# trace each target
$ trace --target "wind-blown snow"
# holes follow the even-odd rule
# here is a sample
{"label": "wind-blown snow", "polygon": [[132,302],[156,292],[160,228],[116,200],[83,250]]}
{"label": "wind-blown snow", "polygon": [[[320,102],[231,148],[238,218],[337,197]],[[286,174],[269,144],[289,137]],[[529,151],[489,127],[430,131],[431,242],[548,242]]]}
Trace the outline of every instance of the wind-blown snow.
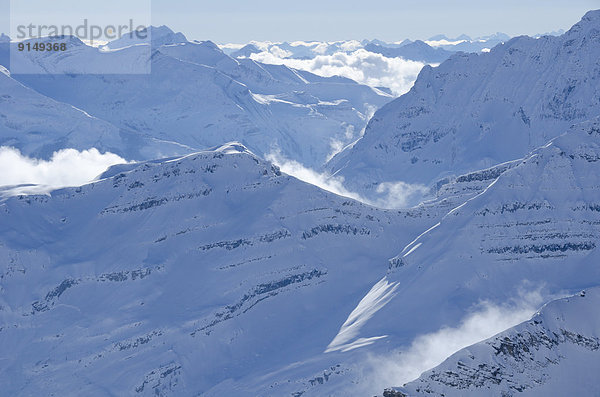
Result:
{"label": "wind-blown snow", "polygon": [[600,346],[600,320],[597,309],[600,297],[600,289],[596,287],[581,292],[575,295],[548,303],[532,318],[491,338],[463,349],[435,368],[425,373],[418,379],[406,385],[401,390],[411,396],[443,395],[450,397],[463,397],[513,395],[525,396],[572,395],[598,395],[600,388],[597,381],[597,374],[600,369],[598,354]]}
{"label": "wind-blown snow", "polygon": [[415,379],[425,371],[437,366],[454,353],[463,348],[492,336],[530,318],[543,303],[542,297],[535,289],[531,292],[522,291],[521,295],[503,304],[499,305],[484,301],[479,303],[473,308],[472,312],[463,318],[457,327],[444,327],[435,332],[418,336],[405,351],[381,356],[371,356],[367,364],[370,368],[366,371],[372,371],[373,387],[368,391],[377,392],[376,388],[382,385],[401,385]]}
{"label": "wind-blown snow", "polygon": [[410,184],[403,182],[388,182],[377,185],[376,190],[381,195],[375,200],[371,200],[354,191],[349,190],[345,185],[345,180],[343,176],[332,175],[326,171],[320,172],[305,166],[297,161],[287,159],[278,151],[273,151],[266,156],[266,159],[277,165],[284,172],[301,180],[319,187],[323,189],[339,195],[357,200],[363,203],[386,209],[400,209],[409,207],[418,204],[431,190],[425,186],[420,184]]}
{"label": "wind-blown snow", "polygon": [[385,336],[379,336],[356,339],[362,326],[378,311],[383,307],[394,297],[394,293],[398,286],[398,282],[389,282],[385,277],[375,285],[359,303],[349,316],[340,329],[336,336],[327,347],[326,352],[332,352],[338,350],[344,352],[369,345],[375,341],[387,337]]}

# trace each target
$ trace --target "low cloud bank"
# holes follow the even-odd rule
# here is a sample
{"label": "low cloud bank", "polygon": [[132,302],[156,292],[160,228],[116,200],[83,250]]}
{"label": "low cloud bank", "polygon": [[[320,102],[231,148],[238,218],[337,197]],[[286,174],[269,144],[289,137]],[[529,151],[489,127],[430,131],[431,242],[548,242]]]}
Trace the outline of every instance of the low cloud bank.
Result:
{"label": "low cloud bank", "polygon": [[382,183],[376,188],[377,198],[373,199],[369,199],[356,192],[351,191],[344,186],[345,179],[340,176],[333,176],[327,173],[321,173],[309,168],[294,160],[290,160],[283,157],[278,151],[274,151],[266,155],[266,159],[276,165],[285,173],[303,181],[314,185],[320,188],[345,197],[351,198],[376,207],[390,209],[397,209],[406,208],[416,203],[430,191],[426,186],[417,184],[414,185],[399,181]]}
{"label": "low cloud bank", "polygon": [[96,148],[80,151],[73,149],[64,149],[54,153],[49,161],[32,158],[22,155],[18,149],[2,146],[0,150],[0,186],[28,184],[42,185],[54,188],[82,185],[91,181],[112,165],[126,163],[124,159],[112,153],[100,153]]}
{"label": "low cloud bank", "polygon": [[363,385],[365,392],[376,393],[381,393],[384,388],[402,385],[418,378],[423,372],[435,367],[456,352],[473,344],[489,338],[530,318],[544,302],[539,290],[523,293],[518,297],[503,305],[498,305],[485,301],[476,306],[476,310],[465,317],[456,328],[445,327],[435,332],[417,337],[407,350],[384,356],[370,356],[367,360],[364,372],[365,381]]}
{"label": "low cloud bank", "polygon": [[324,77],[343,76],[372,87],[388,87],[394,95],[401,95],[409,91],[423,66],[423,63],[399,58],[390,58],[361,49],[348,53],[342,51],[329,55],[319,55],[311,59],[296,59],[288,58],[292,53],[275,45],[262,52],[253,54],[249,58],[263,63],[283,65],[301,70],[305,70]]}
{"label": "low cloud bank", "polygon": [[294,160],[287,159],[278,152],[272,152],[266,155],[266,159],[276,165],[285,173],[303,181],[314,185],[320,188],[334,193],[343,196],[355,199],[355,200],[364,201],[364,200],[359,194],[350,191],[344,187],[344,177],[339,177],[331,176],[325,173],[319,173],[309,168]]}

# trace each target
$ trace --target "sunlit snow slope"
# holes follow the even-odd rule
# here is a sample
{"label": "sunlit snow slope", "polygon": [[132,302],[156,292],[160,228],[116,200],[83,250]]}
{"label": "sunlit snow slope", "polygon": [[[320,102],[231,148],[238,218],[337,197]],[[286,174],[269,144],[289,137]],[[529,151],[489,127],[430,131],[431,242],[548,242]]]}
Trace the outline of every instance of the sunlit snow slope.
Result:
{"label": "sunlit snow slope", "polygon": [[278,169],[252,155],[240,143],[171,160],[112,167],[98,183],[55,191],[49,196],[17,196],[0,203],[0,380],[7,395],[195,395],[229,379],[265,374],[316,355],[321,355],[356,302],[386,273],[388,257],[423,227],[421,218],[402,213],[379,210],[326,192],[280,173]]}
{"label": "sunlit snow slope", "polygon": [[544,36],[540,38],[518,37],[495,47],[489,53],[471,54],[456,54],[436,68],[424,67],[411,91],[380,109],[370,121],[363,138],[352,147],[332,160],[331,167],[350,182],[355,190],[376,194],[375,189],[381,182],[402,181],[410,183],[432,184],[436,179],[449,175],[456,175],[492,166],[499,163],[520,158],[531,150],[542,145],[574,124],[600,115],[600,11],[590,11],[563,36]]}

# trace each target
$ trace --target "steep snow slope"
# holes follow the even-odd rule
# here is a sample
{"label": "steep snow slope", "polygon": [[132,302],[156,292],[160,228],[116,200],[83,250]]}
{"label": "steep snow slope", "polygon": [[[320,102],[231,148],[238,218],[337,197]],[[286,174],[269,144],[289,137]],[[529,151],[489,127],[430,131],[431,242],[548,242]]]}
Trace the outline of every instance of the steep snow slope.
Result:
{"label": "steep snow slope", "polygon": [[600,394],[600,387],[596,377],[600,370],[600,288],[593,288],[576,295],[549,303],[530,320],[489,339],[459,351],[439,366],[425,373],[417,380],[398,390],[409,396],[515,396],[531,396],[568,395],[591,396]]}
{"label": "steep snow slope", "polygon": [[[417,306],[401,298],[409,295],[420,302],[418,310],[428,309],[431,315],[403,327],[403,333],[416,326],[459,318],[461,312],[479,299],[502,300],[516,293],[522,280],[542,285],[550,292],[558,293],[562,290],[576,290],[600,283],[600,269],[593,258],[597,257],[597,243],[600,232],[600,214],[597,210],[599,179],[598,162],[600,155],[600,122],[596,120],[578,126],[532,154],[520,164],[506,171],[491,183],[487,190],[448,213],[438,225],[404,248],[401,253],[390,261],[390,279],[399,281],[401,285],[398,298],[387,307],[398,315],[414,318]],[[435,289],[423,288],[424,285],[435,286]]]}
{"label": "steep snow slope", "polygon": [[[522,290],[539,290],[547,297],[600,284],[600,270],[597,243],[600,236],[600,214],[598,206],[600,182],[598,166],[600,157],[600,121],[596,120],[577,127],[535,152],[520,164],[506,171],[489,185],[488,189],[446,215],[438,225],[416,239],[390,261],[389,282],[398,282],[397,296],[362,328],[368,334],[390,334],[388,340],[398,346],[405,346],[417,335],[435,331],[445,326],[455,327],[474,305],[482,301],[497,305],[519,296]],[[410,319],[399,324],[398,318]]]}
{"label": "steep snow slope", "polygon": [[[159,140],[174,141],[186,146],[202,149],[217,146],[232,140],[241,141],[261,156],[279,148],[283,155],[312,167],[322,166],[335,149],[358,138],[373,110],[390,100],[391,96],[343,78],[322,78],[306,72],[299,72],[283,66],[267,66],[248,60],[239,62],[227,56],[213,43],[176,42],[182,38],[162,27],[154,29],[152,37],[161,39],[160,43],[153,42],[151,63],[144,55],[148,48],[147,43],[108,51],[86,46],[78,40],[66,53],[32,55],[27,65],[42,71],[63,72],[55,75],[14,75],[19,81],[50,97],[73,105],[120,128],[147,135]],[[133,69],[145,62],[152,68],[149,75],[102,75],[102,70],[124,62]],[[108,44],[118,47],[127,43]]]}
{"label": "steep snow slope", "polygon": [[[439,223],[422,234],[390,260],[386,277],[373,284],[371,291],[358,300],[328,345],[329,353],[261,377],[246,378],[223,385],[206,395],[215,396],[232,389],[241,396],[263,395],[277,396],[303,392],[303,396],[346,396],[359,391],[365,395],[374,395],[394,383],[381,387],[378,376],[385,372],[388,379],[407,381],[407,372],[415,369],[395,365],[418,337],[447,329],[459,329],[465,319],[487,307],[512,307],[516,312],[556,297],[600,284],[598,244],[600,233],[599,191],[600,187],[600,119],[578,126],[519,162],[464,176],[444,188],[465,198],[480,190],[478,194],[448,213]],[[451,193],[446,196],[450,203],[455,195]],[[488,186],[481,192],[478,183]]]}
{"label": "steep snow slope", "polygon": [[538,39],[518,37],[483,54],[456,54],[436,68],[424,67],[411,91],[380,109],[370,121],[363,138],[352,147],[332,160],[332,168],[354,184],[355,189],[371,191],[381,182],[399,181],[428,184],[447,175],[463,173],[491,166],[506,161],[517,159],[561,133],[572,124],[600,115],[600,85],[598,80],[600,71],[600,11],[591,11],[569,31],[560,37],[545,36]]}
{"label": "steep snow slope", "polygon": [[0,203],[0,382],[8,395],[197,395],[222,382],[269,373],[321,354],[354,304],[386,273],[387,259],[398,245],[406,244],[423,227],[422,220],[399,212],[382,211],[323,191],[280,173],[278,169],[250,154],[238,143],[213,150],[170,160],[112,167],[98,183],[51,192],[51,196],[17,196]]}
{"label": "steep snow slope", "polygon": [[[204,42],[184,43],[159,47],[160,52],[176,59],[213,67],[237,81],[242,82],[255,94],[264,95],[275,95],[293,103],[306,103],[300,99],[293,99],[294,95],[300,97],[304,96],[311,97],[313,102],[318,99],[324,102],[339,102],[341,97],[361,112],[365,113],[369,111],[369,106],[387,101],[388,96],[384,95],[377,101],[373,101],[373,97],[377,97],[371,88],[358,84],[352,80],[340,76],[324,77],[308,72],[289,68],[283,65],[268,65],[248,59],[235,60],[225,54],[213,43],[209,41]],[[297,91],[298,86],[302,86],[302,91]]]}
{"label": "steep snow slope", "polygon": [[87,149],[94,147],[102,151],[109,151],[132,158],[146,157],[160,152],[165,155],[181,152],[182,148],[178,145],[157,142],[140,134],[120,129],[109,123],[96,118],[70,105],[58,102],[44,96],[14,80],[6,69],[0,65],[0,146],[12,146],[18,148],[24,154],[38,158],[48,158],[57,150],[66,148]]}
{"label": "steep snow slope", "polygon": [[[517,296],[520,289],[539,290],[544,298],[600,284],[597,247],[600,221],[597,196],[600,185],[600,120],[578,126],[520,162],[472,173],[440,186],[440,201],[473,197],[409,245],[414,236],[429,227],[438,212],[424,205],[407,212],[377,210],[324,192],[286,176],[236,144],[179,159],[113,167],[99,182],[79,188],[56,191],[50,196],[13,197],[0,205],[1,320],[0,377],[9,394],[65,393],[111,395],[123,390],[135,394],[220,396],[227,392],[242,396],[347,396],[357,392],[378,393],[386,386],[375,382],[367,367],[382,357],[396,357],[416,336],[454,326],[482,300],[498,306]],[[407,249],[388,261],[403,246]]]}

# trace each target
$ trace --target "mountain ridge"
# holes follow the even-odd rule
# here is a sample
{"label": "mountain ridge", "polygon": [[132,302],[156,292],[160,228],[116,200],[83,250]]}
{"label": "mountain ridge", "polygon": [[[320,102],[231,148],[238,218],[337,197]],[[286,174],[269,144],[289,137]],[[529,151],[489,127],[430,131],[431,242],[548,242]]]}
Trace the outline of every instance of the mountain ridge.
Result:
{"label": "mountain ridge", "polygon": [[595,117],[600,113],[596,58],[592,54],[600,53],[599,41],[593,40],[598,28],[597,17],[600,11],[587,13],[583,20],[562,36],[556,37],[546,36],[536,39],[523,36],[494,47],[489,53],[473,54],[457,53],[435,68],[425,65],[410,92],[379,109],[370,121],[363,137],[351,147],[334,158],[329,165],[330,172],[337,172],[351,182],[354,189],[374,196],[373,187],[384,182],[399,181],[428,184],[449,175],[468,172],[519,158],[563,131],[573,124]]}

